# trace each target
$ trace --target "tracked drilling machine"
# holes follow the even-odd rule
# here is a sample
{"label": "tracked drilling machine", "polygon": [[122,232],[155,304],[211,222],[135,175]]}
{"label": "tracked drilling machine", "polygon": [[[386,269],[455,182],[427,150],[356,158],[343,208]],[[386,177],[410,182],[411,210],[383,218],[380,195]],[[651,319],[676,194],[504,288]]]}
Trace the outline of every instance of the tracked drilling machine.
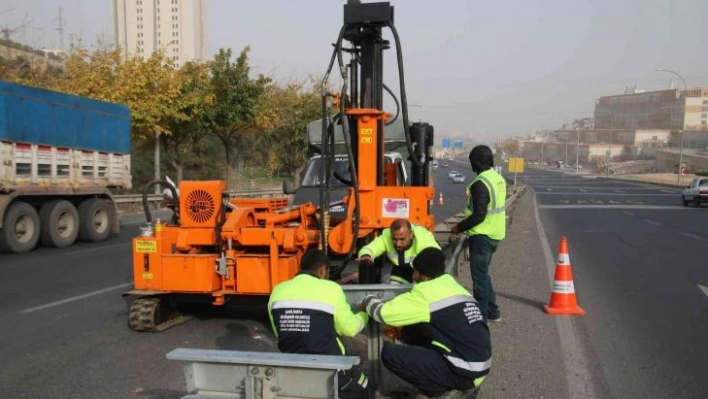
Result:
{"label": "tracked drilling machine", "polygon": [[[388,2],[362,3],[350,0],[344,7],[344,23],[337,38],[328,68],[322,83],[322,155],[325,166],[321,171],[319,204],[309,203],[290,207],[287,198],[254,199],[240,198],[226,190],[226,183],[221,181],[182,181],[178,192],[170,185],[174,202],[174,215],[169,223],[154,222],[146,206],[147,224],[133,242],[134,289],[125,294],[138,297],[132,302],[129,325],[135,331],[161,331],[184,320],[178,311],[181,304],[197,299],[206,299],[214,305],[223,305],[229,300],[243,296],[268,295],[276,284],[291,278],[299,271],[299,260],[306,249],[319,247],[340,261],[352,261],[359,247],[367,243],[399,217],[433,230],[434,221],[428,210],[435,191],[428,184],[434,128],[425,122],[409,124],[400,39],[394,24],[394,9]],[[403,118],[405,145],[411,167],[410,184],[401,186],[396,164],[384,162],[386,127],[399,117]],[[387,27],[395,40],[401,102],[383,82],[384,51],[391,47],[382,32]],[[349,160],[349,179],[338,176],[332,169],[335,126],[341,126]],[[345,198],[331,198],[329,179],[344,180],[349,187]],[[343,83],[339,94],[327,91],[329,77],[336,64]],[[378,283],[380,277],[375,268],[360,266],[360,283]],[[383,111],[384,89],[393,95],[397,109],[395,117]],[[329,213],[332,203],[341,202],[347,211],[343,220],[330,218]],[[151,187],[164,181],[153,181],[145,189],[145,196]]]}

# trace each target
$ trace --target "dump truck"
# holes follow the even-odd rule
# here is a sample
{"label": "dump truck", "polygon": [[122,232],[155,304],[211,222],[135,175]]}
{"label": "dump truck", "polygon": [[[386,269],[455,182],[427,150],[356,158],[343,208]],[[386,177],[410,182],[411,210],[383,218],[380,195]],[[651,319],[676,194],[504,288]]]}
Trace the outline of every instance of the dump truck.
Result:
{"label": "dump truck", "polygon": [[66,247],[78,240],[90,242],[104,241],[113,233],[117,233],[120,227],[113,194],[114,190],[131,188],[130,160],[131,140],[131,114],[126,106],[3,81],[0,85],[0,252],[23,253],[33,250],[39,243],[51,247]]}

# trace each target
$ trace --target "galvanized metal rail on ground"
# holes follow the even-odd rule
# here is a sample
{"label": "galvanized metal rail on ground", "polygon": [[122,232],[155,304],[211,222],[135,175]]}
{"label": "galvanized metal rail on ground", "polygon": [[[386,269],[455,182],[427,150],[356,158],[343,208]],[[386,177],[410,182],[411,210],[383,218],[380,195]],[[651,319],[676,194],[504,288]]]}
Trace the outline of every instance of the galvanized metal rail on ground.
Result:
{"label": "galvanized metal rail on ground", "polygon": [[[359,363],[359,357],[343,356],[299,355],[271,352],[246,352],[198,349],[179,348],[167,354],[167,359],[188,361],[184,368],[188,394],[183,399],[229,398],[252,399],[283,397],[314,398],[338,398],[338,391],[335,375],[337,370],[346,370]],[[373,321],[368,324],[367,354],[369,365],[369,377],[382,391],[396,390],[404,383],[381,365],[380,355],[385,339],[381,325]],[[374,295],[383,300],[388,300],[411,289],[411,285],[389,284],[374,284],[370,285],[347,285],[343,287],[348,303],[359,303],[368,295]]]}
{"label": "galvanized metal rail on ground", "polygon": [[340,370],[348,370],[359,363],[359,358],[354,356],[311,355],[261,352],[251,352],[178,348],[168,353],[167,358],[171,360],[189,361],[184,370],[189,394],[184,399],[264,399],[287,398],[336,398],[338,391],[336,373]]}

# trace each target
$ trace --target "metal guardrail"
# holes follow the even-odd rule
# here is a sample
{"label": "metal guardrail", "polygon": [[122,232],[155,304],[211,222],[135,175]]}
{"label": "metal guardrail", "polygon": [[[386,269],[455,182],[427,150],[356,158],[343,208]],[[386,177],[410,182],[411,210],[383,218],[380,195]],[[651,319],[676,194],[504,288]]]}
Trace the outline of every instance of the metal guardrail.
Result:
{"label": "metal guardrail", "polygon": [[[284,195],[282,189],[270,189],[268,190],[258,190],[236,191],[232,191],[228,192],[231,197],[258,197],[269,196]],[[117,195],[113,197],[116,204],[137,203],[142,202],[143,194],[129,194],[127,195]],[[164,200],[162,194],[148,194],[148,202],[155,202]]]}
{"label": "metal guardrail", "polygon": [[[129,194],[127,195],[115,195],[113,198],[118,208],[118,213],[121,214],[141,213],[143,209],[142,202],[143,194]],[[228,193],[230,197],[250,197],[269,197],[286,196],[281,189],[269,189],[267,190],[253,190],[229,191]],[[164,200],[162,194],[148,194],[148,200],[150,208],[155,211],[160,209]]]}

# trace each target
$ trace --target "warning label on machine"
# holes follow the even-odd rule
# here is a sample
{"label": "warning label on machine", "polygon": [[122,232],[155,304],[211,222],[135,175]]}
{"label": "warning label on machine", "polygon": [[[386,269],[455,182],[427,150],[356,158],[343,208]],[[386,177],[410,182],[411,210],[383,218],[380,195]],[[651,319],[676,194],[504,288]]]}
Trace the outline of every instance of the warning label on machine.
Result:
{"label": "warning label on machine", "polygon": [[140,240],[135,242],[135,251],[139,253],[153,253],[157,252],[157,242],[155,241]]}

